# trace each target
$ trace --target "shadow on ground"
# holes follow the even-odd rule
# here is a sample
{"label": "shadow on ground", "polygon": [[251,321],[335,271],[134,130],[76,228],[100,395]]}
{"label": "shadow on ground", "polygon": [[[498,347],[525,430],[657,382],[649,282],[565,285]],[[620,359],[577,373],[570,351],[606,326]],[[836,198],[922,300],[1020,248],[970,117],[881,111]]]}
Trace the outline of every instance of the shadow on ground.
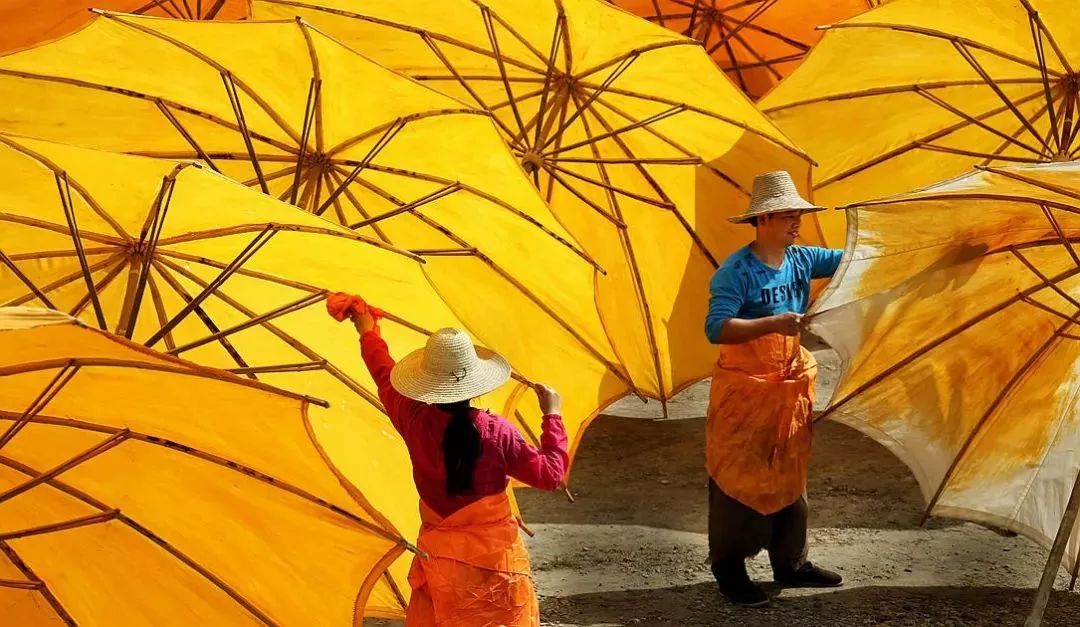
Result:
{"label": "shadow on ground", "polygon": [[[1030,590],[984,587],[865,587],[787,598],[782,594],[771,606],[759,609],[737,608],[719,600],[711,583],[669,588],[606,592],[542,599],[541,611],[546,624],[572,623],[576,625],[645,625],[658,627],[730,625],[765,626],[786,625],[884,625],[901,627],[937,625],[980,626],[1021,625],[1028,612],[1032,595]],[[1073,625],[1080,610],[1080,596],[1056,591],[1050,600],[1043,624],[1047,627]]]}
{"label": "shadow on ground", "polygon": [[[569,484],[577,502],[571,504],[564,494],[519,490],[517,495],[526,522],[538,523],[638,525],[699,533],[705,533],[707,476],[703,466],[704,419],[658,421],[602,416],[585,432]],[[811,506],[811,528],[913,529],[919,526],[924,502],[909,470],[881,445],[843,425],[826,421],[816,425],[809,477],[808,495]],[[939,519],[930,521],[928,528],[939,528],[959,523]]]}

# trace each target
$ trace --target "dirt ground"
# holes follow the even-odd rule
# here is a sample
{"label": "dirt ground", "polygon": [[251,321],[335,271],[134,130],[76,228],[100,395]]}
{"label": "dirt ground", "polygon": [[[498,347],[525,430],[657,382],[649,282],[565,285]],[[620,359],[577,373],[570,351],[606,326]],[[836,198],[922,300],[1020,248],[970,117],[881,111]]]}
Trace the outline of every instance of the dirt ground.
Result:
{"label": "dirt ground", "polygon": [[[809,483],[811,560],[842,573],[848,581],[842,589],[823,591],[784,590],[769,608],[752,610],[732,607],[717,596],[706,562],[706,484],[702,447],[707,386],[689,389],[670,408],[671,421],[647,420],[660,410],[633,400],[616,405],[585,434],[571,480],[574,504],[562,494],[521,491],[518,498],[525,518],[536,535],[529,541],[544,625],[569,627],[759,625],[810,626],[853,625],[1021,625],[1029,609],[1047,552],[1021,537],[1005,537],[976,525],[938,518],[919,528],[923,503],[913,478],[904,466],[881,446],[841,424],[820,422],[815,435]],[[1046,614],[1044,625],[1080,625],[1080,593],[1065,592],[1068,580],[1061,574]],[[815,351],[822,363],[821,390],[824,402],[836,376],[836,360],[826,351]],[[767,559],[761,554],[751,564],[752,578],[769,581]]]}

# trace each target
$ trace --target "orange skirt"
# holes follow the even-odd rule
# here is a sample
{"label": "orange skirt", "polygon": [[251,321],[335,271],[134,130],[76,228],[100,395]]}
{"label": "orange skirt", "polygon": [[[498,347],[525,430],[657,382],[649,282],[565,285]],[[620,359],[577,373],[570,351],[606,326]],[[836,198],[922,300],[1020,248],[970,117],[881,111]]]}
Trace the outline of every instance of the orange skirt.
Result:
{"label": "orange skirt", "polygon": [[812,416],[817,365],[812,355],[800,345],[799,338],[771,334],[743,344],[723,345],[713,374],[706,428],[706,467],[711,477],[724,493],[764,515],[774,513],[795,502],[805,490],[812,432]]}
{"label": "orange skirt", "polygon": [[539,609],[532,580],[528,553],[520,536],[518,524],[506,492],[488,496],[443,518],[421,502],[422,525],[417,546],[427,557],[414,557],[409,576],[412,594],[406,617],[406,627],[539,627]]}

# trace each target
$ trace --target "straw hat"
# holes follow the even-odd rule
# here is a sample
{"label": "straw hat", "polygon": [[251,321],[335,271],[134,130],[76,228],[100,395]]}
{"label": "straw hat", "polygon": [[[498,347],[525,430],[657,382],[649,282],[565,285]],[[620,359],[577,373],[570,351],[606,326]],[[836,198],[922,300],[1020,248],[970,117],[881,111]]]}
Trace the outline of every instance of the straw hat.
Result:
{"label": "straw hat", "polygon": [[394,388],[404,396],[429,404],[458,402],[475,398],[495,390],[511,377],[511,368],[504,358],[486,349],[475,347],[467,333],[458,329],[446,328],[435,332],[429,337],[425,348],[412,352],[396,364],[391,373],[391,382]]}
{"label": "straw hat", "polygon": [[735,223],[745,223],[756,217],[768,214],[795,211],[810,213],[826,210],[824,207],[816,206],[801,197],[789,173],[785,171],[775,171],[762,174],[755,177],[749,207],[744,214],[730,218],[729,221]]}

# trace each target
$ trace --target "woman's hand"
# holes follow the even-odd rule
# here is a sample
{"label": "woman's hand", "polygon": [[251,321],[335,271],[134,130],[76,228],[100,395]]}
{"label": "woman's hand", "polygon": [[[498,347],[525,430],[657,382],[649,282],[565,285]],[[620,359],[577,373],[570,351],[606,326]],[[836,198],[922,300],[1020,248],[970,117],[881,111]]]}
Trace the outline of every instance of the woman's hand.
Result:
{"label": "woman's hand", "polygon": [[358,332],[362,335],[376,328],[376,321],[369,308],[365,308],[364,312],[361,314],[354,312],[351,317],[353,323]]}
{"label": "woman's hand", "polygon": [[537,395],[542,415],[561,415],[561,397],[555,389],[543,384],[534,384],[533,388]]}

